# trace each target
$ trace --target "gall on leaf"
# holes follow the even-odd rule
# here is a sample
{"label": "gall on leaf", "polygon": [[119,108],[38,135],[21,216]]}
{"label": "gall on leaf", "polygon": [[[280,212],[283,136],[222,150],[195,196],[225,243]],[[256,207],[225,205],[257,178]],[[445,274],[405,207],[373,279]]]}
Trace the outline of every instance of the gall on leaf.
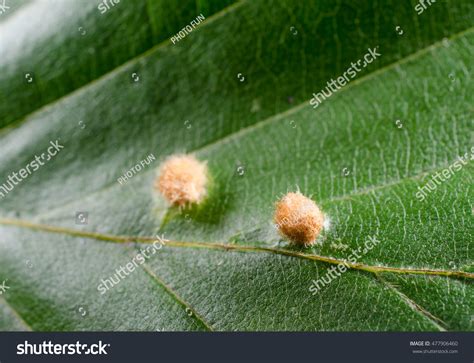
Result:
{"label": "gall on leaf", "polygon": [[325,224],[324,215],[314,201],[305,196],[299,192],[290,192],[277,202],[274,215],[274,222],[281,235],[285,237],[291,242],[296,245],[303,246],[309,246],[314,244]]}
{"label": "gall on leaf", "polygon": [[206,163],[198,160],[193,155],[174,155],[165,160],[160,167],[158,175],[155,181],[154,187],[159,191],[170,204],[183,207],[189,204],[200,203],[205,197],[207,192],[206,188],[208,180]]}

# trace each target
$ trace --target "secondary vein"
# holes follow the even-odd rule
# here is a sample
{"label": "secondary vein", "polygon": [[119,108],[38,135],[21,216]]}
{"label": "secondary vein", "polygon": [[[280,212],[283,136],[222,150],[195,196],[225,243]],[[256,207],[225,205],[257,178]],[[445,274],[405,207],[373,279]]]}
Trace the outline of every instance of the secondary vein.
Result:
{"label": "secondary vein", "polygon": [[379,275],[377,275],[378,280],[385,286],[387,287],[399,296],[400,299],[410,307],[417,313],[427,319],[440,331],[446,331],[445,327],[447,324],[439,318],[435,316],[428,311],[399,290],[391,283],[383,278]]}
{"label": "secondary vein", "polygon": [[212,326],[203,319],[196,311],[196,310],[192,308],[190,304],[189,304],[180,297],[177,292],[176,292],[167,284],[155,273],[145,264],[140,265],[145,272],[157,283],[176,301],[186,309],[187,312],[188,308],[193,318],[203,325],[205,329],[209,331],[213,331]]}

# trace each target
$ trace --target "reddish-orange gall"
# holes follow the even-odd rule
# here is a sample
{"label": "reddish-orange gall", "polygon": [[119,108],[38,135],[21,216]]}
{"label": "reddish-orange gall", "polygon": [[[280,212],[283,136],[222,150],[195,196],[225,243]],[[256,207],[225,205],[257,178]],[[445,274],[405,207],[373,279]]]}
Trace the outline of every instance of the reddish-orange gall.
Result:
{"label": "reddish-orange gall", "polygon": [[155,181],[155,186],[170,204],[180,206],[184,206],[188,204],[197,203],[201,202],[206,195],[207,175],[207,166],[205,162],[198,161],[194,156],[188,155],[176,155],[170,157],[161,165],[157,179]]}
{"label": "reddish-orange gall", "polygon": [[302,246],[309,246],[314,244],[324,225],[324,215],[318,207],[315,202],[310,199],[299,192],[290,192],[277,202],[274,217],[274,221],[280,233],[294,244]]}

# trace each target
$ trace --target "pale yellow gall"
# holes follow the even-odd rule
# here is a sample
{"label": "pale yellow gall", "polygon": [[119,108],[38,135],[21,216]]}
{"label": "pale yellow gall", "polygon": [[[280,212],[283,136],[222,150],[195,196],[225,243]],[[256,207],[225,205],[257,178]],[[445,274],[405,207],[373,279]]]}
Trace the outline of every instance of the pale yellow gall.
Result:
{"label": "pale yellow gall", "polygon": [[274,221],[280,233],[285,237],[289,239],[292,243],[303,246],[308,246],[314,244],[324,225],[324,215],[318,207],[316,203],[299,192],[290,192],[277,202],[274,217]]}
{"label": "pale yellow gall", "polygon": [[181,206],[194,203],[198,203],[202,201],[206,195],[207,175],[207,166],[205,162],[198,161],[194,156],[186,155],[176,155],[170,157],[161,165],[157,179],[155,181],[155,186],[170,204]]}

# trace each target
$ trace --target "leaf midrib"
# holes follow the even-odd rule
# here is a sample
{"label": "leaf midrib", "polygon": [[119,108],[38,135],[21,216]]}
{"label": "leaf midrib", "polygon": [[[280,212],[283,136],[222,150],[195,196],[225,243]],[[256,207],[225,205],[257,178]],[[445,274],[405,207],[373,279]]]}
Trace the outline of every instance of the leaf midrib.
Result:
{"label": "leaf midrib", "polygon": [[[402,268],[397,268],[382,266],[374,266],[356,263],[351,263],[336,258],[312,254],[312,255],[288,250],[263,247],[211,243],[172,241],[167,240],[166,246],[170,247],[193,248],[201,248],[230,251],[260,253],[272,253],[289,257],[299,258],[338,265],[343,263],[347,268],[371,273],[372,277],[386,286],[398,296],[399,300],[412,309],[415,313],[428,320],[440,331],[446,331],[444,327],[438,323],[443,321],[438,318],[383,279],[380,274],[386,272],[402,274],[428,275],[474,279],[474,275],[463,271]],[[148,237],[117,236],[77,230],[40,224],[19,220],[0,219],[0,225],[10,225],[53,233],[64,234],[74,237],[90,238],[97,240],[124,244],[130,242],[150,243],[156,241],[156,238]],[[191,310],[193,319],[198,321],[209,331],[213,331],[212,326],[188,303],[184,299],[147,266],[143,263],[142,270],[147,274],[179,304]],[[19,320],[32,330],[16,310],[5,302]]]}
{"label": "leaf midrib", "polygon": [[[210,324],[188,303],[175,291],[167,284],[155,273],[151,269],[146,263],[144,263],[138,266],[158,285],[177,303],[182,306],[187,310],[190,309],[192,319],[196,321],[208,331],[212,332],[214,330]],[[2,303],[12,312],[14,316],[21,324],[27,328],[27,330],[33,331],[33,329],[25,320],[18,311],[14,308],[12,306],[5,297],[0,296],[0,303]],[[78,235],[69,233],[68,234],[74,237]]]}
{"label": "leaf midrib", "polygon": [[[370,272],[375,274],[385,272],[389,272],[401,274],[433,275],[438,276],[445,276],[470,279],[474,279],[474,273],[457,270],[445,270],[425,268],[409,268],[375,265],[371,265],[359,263],[351,263],[345,260],[327,256],[305,253],[277,248],[219,243],[175,241],[170,240],[165,244],[168,246],[183,248],[201,248],[223,250],[231,250],[241,252],[260,252],[271,253],[333,264],[343,264],[352,269]],[[157,240],[153,237],[133,236],[121,236],[91,232],[56,226],[34,223],[28,221],[16,219],[0,219],[0,225],[7,225],[30,229],[59,234],[65,234],[74,237],[88,238],[106,242],[123,243],[135,242],[144,243],[151,243]]]}

